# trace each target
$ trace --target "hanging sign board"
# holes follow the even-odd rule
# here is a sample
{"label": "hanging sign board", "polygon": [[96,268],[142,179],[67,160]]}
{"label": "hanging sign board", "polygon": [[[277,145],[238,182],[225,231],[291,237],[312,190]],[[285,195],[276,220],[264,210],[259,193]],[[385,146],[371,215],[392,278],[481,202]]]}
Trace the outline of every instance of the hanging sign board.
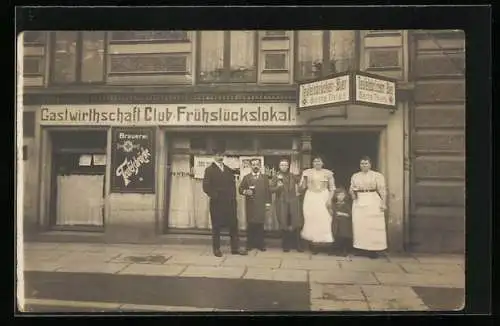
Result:
{"label": "hanging sign board", "polygon": [[300,83],[298,87],[297,108],[300,111],[307,111],[320,108],[335,108],[351,104],[392,109],[396,109],[396,80],[383,76],[362,72],[350,72],[348,73],[331,75],[331,76],[311,81]]}
{"label": "hanging sign board", "polygon": [[370,74],[366,74],[357,73],[355,77],[355,103],[360,104],[364,104],[394,108],[396,107],[396,81],[383,77]]}
{"label": "hanging sign board", "polygon": [[155,189],[155,148],[154,129],[150,128],[112,128],[111,174],[111,191],[117,193],[154,193]]}
{"label": "hanging sign board", "polygon": [[299,84],[298,99],[298,108],[302,109],[311,108],[318,108],[328,106],[344,104],[349,102],[350,98],[351,74],[344,74],[342,75],[337,75],[315,81],[303,83]]}

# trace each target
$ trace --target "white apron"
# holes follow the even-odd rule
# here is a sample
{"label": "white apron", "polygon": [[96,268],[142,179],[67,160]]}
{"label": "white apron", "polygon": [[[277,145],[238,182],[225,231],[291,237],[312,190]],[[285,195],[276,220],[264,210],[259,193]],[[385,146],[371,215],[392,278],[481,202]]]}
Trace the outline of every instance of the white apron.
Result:
{"label": "white apron", "polygon": [[304,225],[301,234],[303,239],[316,243],[331,243],[334,241],[331,228],[332,218],[326,207],[329,196],[329,191],[326,189],[320,192],[306,191],[303,204]]}
{"label": "white apron", "polygon": [[353,201],[352,212],[353,236],[353,247],[358,249],[376,251],[381,251],[387,249],[387,240],[386,233],[385,214],[380,208],[381,200],[377,192],[357,192],[357,199]]}

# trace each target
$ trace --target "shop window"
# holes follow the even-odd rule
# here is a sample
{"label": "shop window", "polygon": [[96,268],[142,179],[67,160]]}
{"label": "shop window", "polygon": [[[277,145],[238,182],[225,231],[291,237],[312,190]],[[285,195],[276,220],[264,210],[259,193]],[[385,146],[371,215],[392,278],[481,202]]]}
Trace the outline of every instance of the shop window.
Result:
{"label": "shop window", "polygon": [[192,137],[190,140],[190,149],[195,150],[203,150],[203,151],[207,150],[208,146],[208,139],[205,137],[200,136],[198,137]]}
{"label": "shop window", "polygon": [[240,134],[241,135],[228,137],[226,140],[226,150],[244,150],[249,151],[253,149],[253,139]]}
{"label": "shop window", "polygon": [[26,76],[42,76],[44,71],[44,61],[42,56],[25,56],[23,60],[23,75]]}
{"label": "shop window", "polygon": [[296,71],[295,76],[298,81],[317,78],[333,73],[337,73],[344,72],[356,69],[358,65],[356,51],[356,39],[359,35],[354,31],[320,31],[316,30],[314,31],[300,31],[296,32]]}
{"label": "shop window", "polygon": [[266,150],[292,150],[293,146],[293,137],[289,135],[264,135],[259,137],[259,148]]}
{"label": "shop window", "polygon": [[104,78],[104,72],[105,32],[97,31],[76,32],[72,31],[62,31],[58,32],[54,32],[53,44],[52,48],[53,52],[52,61],[51,81],[54,83],[96,83],[103,82]]}
{"label": "shop window", "polygon": [[271,51],[266,51],[264,54],[264,71],[271,71],[269,72],[278,71],[287,71],[288,69],[288,52],[282,51],[277,52]]}
{"label": "shop window", "polygon": [[25,45],[43,45],[45,42],[46,33],[41,31],[27,31],[23,33],[23,41]]}
{"label": "shop window", "polygon": [[107,135],[106,131],[55,131],[51,133],[51,135],[54,149],[101,149],[105,150],[107,141]]}
{"label": "shop window", "polygon": [[256,82],[257,75],[256,70],[257,34],[255,31],[203,31],[199,33],[200,51],[198,51],[199,67],[199,80],[201,83],[214,82]]}
{"label": "shop window", "polygon": [[35,112],[23,112],[23,137],[30,138],[35,136]]}
{"label": "shop window", "polygon": [[141,42],[190,42],[188,31],[112,31],[111,34],[111,41],[116,43],[119,42],[134,42],[132,43]]}
{"label": "shop window", "polygon": [[189,54],[142,54],[138,55],[112,55],[110,59],[110,74],[126,73],[129,74],[131,73],[144,74],[156,73],[169,74],[188,74],[190,69]]}

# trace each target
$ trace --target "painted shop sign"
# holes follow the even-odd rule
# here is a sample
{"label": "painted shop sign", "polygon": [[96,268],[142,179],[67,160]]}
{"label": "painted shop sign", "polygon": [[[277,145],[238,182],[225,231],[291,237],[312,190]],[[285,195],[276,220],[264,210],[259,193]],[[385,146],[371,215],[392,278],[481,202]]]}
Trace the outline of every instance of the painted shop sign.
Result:
{"label": "painted shop sign", "polygon": [[154,175],[155,169],[155,141],[153,128],[112,128],[111,174],[111,191],[117,193],[154,193],[155,189],[155,180]]}
{"label": "painted shop sign", "polygon": [[334,75],[313,81],[300,83],[298,89],[298,99],[297,108],[300,110],[306,110],[352,104],[388,108],[392,109],[396,108],[396,81],[390,78],[369,73],[361,72],[351,72],[347,73]]}
{"label": "painted shop sign", "polygon": [[45,106],[41,107],[40,125],[90,125],[159,126],[205,126],[209,125],[244,126],[287,126],[296,124],[295,105],[286,103],[262,104],[231,104],[207,104],[129,105],[99,105],[95,106],[81,105],[61,105]]}
{"label": "painted shop sign", "polygon": [[357,74],[356,77],[356,99],[355,97],[356,102],[362,103],[382,105],[391,107],[395,107],[396,103],[396,82],[387,79],[383,79]]}
{"label": "painted shop sign", "polygon": [[350,97],[350,80],[351,76],[347,74],[326,79],[305,83],[299,85],[298,103],[298,107],[301,108],[317,107],[335,104],[347,103]]}

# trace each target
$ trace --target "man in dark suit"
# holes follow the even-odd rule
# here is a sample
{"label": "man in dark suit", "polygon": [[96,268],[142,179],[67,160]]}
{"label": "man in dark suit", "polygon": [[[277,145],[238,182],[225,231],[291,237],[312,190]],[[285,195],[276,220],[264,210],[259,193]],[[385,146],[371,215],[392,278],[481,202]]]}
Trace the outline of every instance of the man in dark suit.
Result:
{"label": "man in dark suit", "polygon": [[212,228],[212,234],[213,252],[216,257],[221,257],[222,253],[220,249],[220,237],[221,229],[225,227],[229,228],[231,247],[231,254],[246,255],[246,251],[240,250],[239,245],[236,194],[236,188],[234,171],[223,163],[223,150],[219,148],[215,150],[214,162],[206,168],[203,181],[203,191],[210,197],[210,213]]}
{"label": "man in dark suit", "polygon": [[261,251],[266,251],[264,236],[264,226],[268,209],[271,205],[271,195],[268,176],[260,172],[261,162],[259,159],[252,159],[251,164],[252,172],[243,177],[239,187],[239,194],[246,196],[247,240],[247,250],[257,249]]}

